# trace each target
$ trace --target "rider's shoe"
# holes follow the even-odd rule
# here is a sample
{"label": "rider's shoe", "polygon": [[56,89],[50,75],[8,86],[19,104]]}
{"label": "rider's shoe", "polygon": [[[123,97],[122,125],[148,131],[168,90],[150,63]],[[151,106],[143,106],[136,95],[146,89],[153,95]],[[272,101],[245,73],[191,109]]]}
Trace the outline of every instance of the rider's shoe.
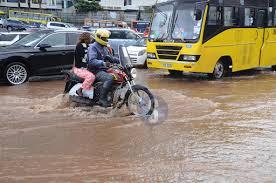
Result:
{"label": "rider's shoe", "polygon": [[107,99],[108,92],[108,88],[103,87],[101,94],[100,93],[99,105],[106,108],[109,107],[111,107],[111,101],[110,103]]}
{"label": "rider's shoe", "polygon": [[99,101],[99,105],[106,108],[111,107],[111,103],[106,100],[104,100],[100,99]]}
{"label": "rider's shoe", "polygon": [[82,88],[79,88],[76,92],[76,93],[79,97],[83,97]]}

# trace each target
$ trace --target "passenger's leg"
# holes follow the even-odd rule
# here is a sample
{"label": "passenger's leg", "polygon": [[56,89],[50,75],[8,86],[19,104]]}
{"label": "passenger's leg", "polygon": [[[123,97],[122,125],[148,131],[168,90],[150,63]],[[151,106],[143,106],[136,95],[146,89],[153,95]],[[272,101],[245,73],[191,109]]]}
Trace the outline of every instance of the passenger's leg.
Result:
{"label": "passenger's leg", "polygon": [[89,71],[85,69],[83,71],[84,80],[85,79],[83,83],[82,84],[82,88],[86,90],[90,90],[92,86],[93,82],[94,84],[95,79],[95,75]]}

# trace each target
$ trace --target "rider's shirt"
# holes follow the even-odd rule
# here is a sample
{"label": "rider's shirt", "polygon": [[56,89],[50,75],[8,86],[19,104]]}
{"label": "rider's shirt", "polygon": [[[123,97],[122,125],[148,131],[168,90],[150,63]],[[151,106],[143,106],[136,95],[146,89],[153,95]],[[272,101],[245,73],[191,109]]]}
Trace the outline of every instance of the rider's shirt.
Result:
{"label": "rider's shirt", "polygon": [[94,71],[92,72],[106,71],[107,69],[108,68],[104,67],[104,60],[107,55],[110,55],[109,50],[108,51],[107,47],[103,46],[96,42],[95,42],[89,46],[88,51],[88,60],[89,70]]}

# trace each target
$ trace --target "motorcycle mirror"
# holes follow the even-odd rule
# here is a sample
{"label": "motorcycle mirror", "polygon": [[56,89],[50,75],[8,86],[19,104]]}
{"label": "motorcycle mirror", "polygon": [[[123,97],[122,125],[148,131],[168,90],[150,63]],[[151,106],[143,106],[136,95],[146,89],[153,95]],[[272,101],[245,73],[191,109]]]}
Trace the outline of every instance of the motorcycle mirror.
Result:
{"label": "motorcycle mirror", "polygon": [[121,45],[119,47],[119,58],[122,65],[122,66],[126,67],[126,65],[132,65],[131,62],[127,49],[127,48]]}

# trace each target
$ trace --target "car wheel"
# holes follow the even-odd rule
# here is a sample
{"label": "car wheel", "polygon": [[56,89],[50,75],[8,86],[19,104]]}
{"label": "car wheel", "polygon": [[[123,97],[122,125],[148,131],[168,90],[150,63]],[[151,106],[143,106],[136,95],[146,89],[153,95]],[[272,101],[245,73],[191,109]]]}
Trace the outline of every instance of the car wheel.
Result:
{"label": "car wheel", "polygon": [[214,79],[220,79],[224,77],[226,73],[226,68],[222,61],[220,61],[216,63],[213,73],[209,74],[208,73],[209,78]]}
{"label": "car wheel", "polygon": [[175,76],[182,76],[183,75],[183,71],[169,70],[170,75]]}
{"label": "car wheel", "polygon": [[29,77],[29,73],[27,68],[24,64],[16,62],[10,64],[6,67],[5,74],[6,80],[7,80],[9,84],[14,85],[18,85],[22,84],[27,81]]}
{"label": "car wheel", "polygon": [[148,61],[145,61],[143,67],[143,69],[148,69],[147,62]]}
{"label": "car wheel", "polygon": [[12,27],[8,26],[7,29],[8,31],[12,31]]}

